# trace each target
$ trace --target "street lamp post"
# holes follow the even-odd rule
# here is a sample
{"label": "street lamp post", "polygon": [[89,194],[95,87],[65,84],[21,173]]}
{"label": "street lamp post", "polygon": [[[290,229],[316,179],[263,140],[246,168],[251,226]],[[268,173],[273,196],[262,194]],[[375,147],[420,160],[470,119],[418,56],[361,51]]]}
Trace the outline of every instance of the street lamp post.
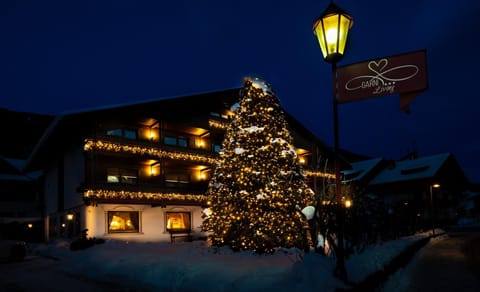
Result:
{"label": "street lamp post", "polygon": [[433,189],[436,188],[440,188],[440,184],[434,183],[436,184],[432,184],[429,186],[430,194],[430,202],[431,216],[432,232],[432,236],[435,236],[435,225],[434,210],[433,193]]}
{"label": "street lamp post", "polygon": [[332,65],[333,88],[333,101],[334,137],[334,161],[335,175],[336,205],[338,228],[337,233],[338,247],[336,253],[337,262],[334,273],[337,277],[345,280],[347,276],[344,259],[345,257],[344,252],[343,237],[344,217],[342,203],[342,191],[341,193],[342,183],[340,173],[339,148],[338,119],[337,85],[336,82],[336,64],[343,56],[349,30],[353,23],[353,18],[331,1],[329,5],[326,9],[315,22],[313,26],[313,31],[317,38],[325,61]]}

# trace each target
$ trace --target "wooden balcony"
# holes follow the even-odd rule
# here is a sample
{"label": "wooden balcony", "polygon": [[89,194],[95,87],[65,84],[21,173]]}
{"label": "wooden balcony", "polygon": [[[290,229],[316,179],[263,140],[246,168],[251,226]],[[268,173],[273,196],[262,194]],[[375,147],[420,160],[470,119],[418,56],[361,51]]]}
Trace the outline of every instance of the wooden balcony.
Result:
{"label": "wooden balcony", "polygon": [[209,149],[205,149],[167,145],[156,142],[137,140],[131,140],[107,136],[96,139],[86,139],[84,146],[84,151],[91,152],[109,154],[131,155],[147,157],[154,159],[171,159],[189,161],[200,163],[214,164],[216,159],[217,154]]}
{"label": "wooden balcony", "polygon": [[186,187],[177,187],[146,185],[125,185],[102,183],[98,183],[87,187],[82,187],[79,189],[83,194],[84,201],[88,205],[94,205],[102,203],[147,204],[154,206],[179,205],[205,205],[206,201],[205,190],[206,192],[206,185],[202,184]]}

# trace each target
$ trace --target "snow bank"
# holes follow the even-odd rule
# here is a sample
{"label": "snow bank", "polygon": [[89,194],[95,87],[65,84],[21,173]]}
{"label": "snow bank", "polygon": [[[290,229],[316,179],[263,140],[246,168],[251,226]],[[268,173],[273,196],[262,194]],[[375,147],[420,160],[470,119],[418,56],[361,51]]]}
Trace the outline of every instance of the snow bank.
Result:
{"label": "snow bank", "polygon": [[[331,274],[335,265],[335,259],[314,253],[305,253],[297,249],[279,249],[272,255],[259,255],[248,251],[234,252],[227,248],[210,248],[205,241],[200,241],[173,243],[136,243],[108,240],[103,244],[99,244],[88,249],[77,251],[70,251],[68,242],[60,241],[37,247],[35,253],[59,259],[65,272],[97,281],[119,283],[128,288],[179,291],[263,291],[267,290],[286,291],[332,291],[345,285]],[[351,256],[346,262],[349,279],[353,281],[359,281],[382,267],[409,245],[427,235],[422,234],[366,248],[364,253]]]}

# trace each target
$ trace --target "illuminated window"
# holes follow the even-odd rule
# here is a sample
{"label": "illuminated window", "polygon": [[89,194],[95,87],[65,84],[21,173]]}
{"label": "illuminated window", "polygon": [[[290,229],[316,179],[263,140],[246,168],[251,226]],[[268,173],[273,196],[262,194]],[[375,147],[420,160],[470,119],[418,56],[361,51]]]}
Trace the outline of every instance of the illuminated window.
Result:
{"label": "illuminated window", "polygon": [[183,230],[187,231],[191,230],[190,212],[167,212],[166,215],[166,223],[167,221],[166,227],[167,231],[172,231]]}
{"label": "illuminated window", "polygon": [[139,212],[133,211],[108,211],[108,233],[114,233],[135,232],[139,232]]}
{"label": "illuminated window", "polygon": [[112,168],[108,168],[107,171],[107,182],[110,183],[134,184],[137,184],[138,180],[138,171],[136,170],[130,169]]}

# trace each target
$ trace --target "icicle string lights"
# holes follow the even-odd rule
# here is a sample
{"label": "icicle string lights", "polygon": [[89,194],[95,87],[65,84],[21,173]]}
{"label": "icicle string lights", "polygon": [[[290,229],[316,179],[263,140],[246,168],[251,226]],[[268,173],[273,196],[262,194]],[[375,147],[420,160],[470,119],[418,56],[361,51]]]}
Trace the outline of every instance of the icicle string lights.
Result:
{"label": "icicle string lights", "polygon": [[127,145],[123,145],[119,143],[110,142],[98,140],[95,141],[90,139],[85,140],[84,150],[86,151],[99,150],[115,152],[120,152],[133,154],[146,155],[159,158],[168,158],[177,160],[194,161],[192,162],[206,163],[211,165],[215,164],[216,160],[215,158],[197,154],[181,152],[177,152],[162,150],[158,148],[150,147],[146,147]]}
{"label": "icicle string lights", "polygon": [[84,192],[84,199],[117,199],[148,200],[152,200],[165,202],[178,201],[186,201],[195,203],[202,204],[206,202],[206,196],[202,195],[192,194],[166,193],[135,192],[123,191],[119,191],[105,190],[99,189],[101,190],[88,190]]}
{"label": "icicle string lights", "polygon": [[[86,139],[84,147],[85,151],[101,150],[105,151],[120,152],[143,155],[148,155],[160,158],[167,158],[177,160],[187,160],[189,161],[206,163],[214,166],[217,162],[217,159],[203,155],[179,152],[175,152],[157,149],[159,148],[134,146],[98,140]],[[335,178],[334,174],[316,171],[304,170],[304,174],[308,177],[323,177],[331,179]]]}
{"label": "icicle string lights", "polygon": [[228,128],[228,124],[227,122],[223,122],[214,120],[209,120],[208,122],[210,127],[213,128],[224,130],[226,130]]}
{"label": "icicle string lights", "polygon": [[304,174],[308,177],[321,177],[330,179],[334,179],[335,178],[335,174],[329,173],[327,173],[316,171],[303,170]]}

